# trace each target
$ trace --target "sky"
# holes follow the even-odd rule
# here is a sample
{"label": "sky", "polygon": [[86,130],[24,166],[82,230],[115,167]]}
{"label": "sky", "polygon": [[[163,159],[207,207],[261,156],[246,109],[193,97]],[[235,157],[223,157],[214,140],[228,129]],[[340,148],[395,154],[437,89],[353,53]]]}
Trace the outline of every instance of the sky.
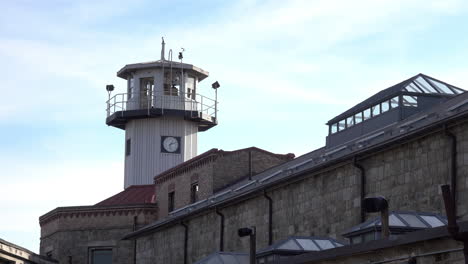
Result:
{"label": "sky", "polygon": [[257,1],[253,0],[223,1],[136,0],[130,1],[66,0],[0,0],[0,67],[1,77],[0,131],[0,237],[38,253],[40,237],[38,217],[60,206],[91,205],[123,190],[124,131],[105,125],[107,95],[105,85],[114,83],[117,93],[125,91],[126,83],[115,74],[126,64],[160,59],[161,37],[165,38],[167,48],[177,52],[184,47],[184,62],[193,64],[210,72],[210,76],[199,84],[198,92],[214,98],[211,82],[219,81],[219,125],[199,135],[199,154],[211,148],[230,150],[254,146],[278,153],[303,154],[323,146],[328,131],[325,122],[379,91],[419,73],[423,73],[468,90],[468,2],[463,0],[432,1],[428,0],[319,0]]}

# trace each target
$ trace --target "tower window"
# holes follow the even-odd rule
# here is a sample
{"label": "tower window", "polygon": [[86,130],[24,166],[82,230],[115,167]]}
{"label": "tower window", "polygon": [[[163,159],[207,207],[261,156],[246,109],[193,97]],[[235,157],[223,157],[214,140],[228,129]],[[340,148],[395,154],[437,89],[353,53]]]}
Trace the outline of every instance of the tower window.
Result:
{"label": "tower window", "polygon": [[175,192],[173,191],[168,193],[168,212],[170,212],[174,210],[175,196]]}
{"label": "tower window", "polygon": [[133,95],[134,91],[134,77],[132,77],[134,76],[130,77],[128,84],[128,99],[131,99]]}
{"label": "tower window", "polygon": [[191,184],[191,191],[190,202],[192,203],[196,203],[194,202],[198,201],[198,197],[199,187],[198,182],[196,182]]}
{"label": "tower window", "polygon": [[125,155],[128,156],[131,154],[131,139],[127,139],[126,141],[125,150]]}

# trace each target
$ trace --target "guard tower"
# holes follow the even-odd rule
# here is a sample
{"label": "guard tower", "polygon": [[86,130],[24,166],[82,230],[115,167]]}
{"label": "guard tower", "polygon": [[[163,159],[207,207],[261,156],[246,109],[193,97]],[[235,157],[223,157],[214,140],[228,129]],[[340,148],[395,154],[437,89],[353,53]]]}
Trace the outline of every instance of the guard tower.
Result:
{"label": "guard tower", "polygon": [[113,85],[108,85],[109,98],[107,102],[107,113],[106,124],[125,130],[125,162],[124,187],[126,188],[132,185],[152,184],[154,176],[187,160],[197,156],[197,132],[206,131],[217,124],[217,94],[218,82],[213,83],[212,87],[215,91],[215,99],[211,99],[197,93],[198,83],[208,77],[208,72],[190,64],[182,63],[183,53],[179,52],[179,62],[172,61],[172,50],[169,50],[167,61],[165,57],[165,44],[163,39],[162,44],[161,59],[156,61],[131,64],[126,65],[117,72],[117,76],[127,81],[127,92],[111,95]]}

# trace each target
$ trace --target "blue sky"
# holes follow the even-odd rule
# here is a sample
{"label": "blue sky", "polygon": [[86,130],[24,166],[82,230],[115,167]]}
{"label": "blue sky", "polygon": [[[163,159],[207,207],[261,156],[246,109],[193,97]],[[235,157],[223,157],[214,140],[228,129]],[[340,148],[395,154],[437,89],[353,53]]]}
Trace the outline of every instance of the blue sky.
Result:
{"label": "blue sky", "polygon": [[39,247],[39,216],[59,206],[86,205],[93,204],[123,189],[123,131],[105,125],[105,85],[113,82],[118,92],[124,92],[125,82],[116,77],[116,72],[125,64],[159,59],[161,36],[165,36],[167,47],[178,51],[182,46],[186,50],[184,60],[210,72],[210,77],[200,84],[200,92],[207,96],[214,96],[209,84],[217,80],[221,83],[219,125],[199,136],[199,154],[214,147],[226,150],[255,146],[279,153],[291,152],[300,155],[324,145],[327,128],[324,124],[330,119],[378,91],[421,72],[468,90],[468,5],[462,0],[431,1],[427,0],[375,0],[343,1],[321,0],[295,1],[144,1],[19,1],[0,1],[0,69],[2,73],[0,115],[0,178],[2,194],[0,200],[0,237],[37,252]]}

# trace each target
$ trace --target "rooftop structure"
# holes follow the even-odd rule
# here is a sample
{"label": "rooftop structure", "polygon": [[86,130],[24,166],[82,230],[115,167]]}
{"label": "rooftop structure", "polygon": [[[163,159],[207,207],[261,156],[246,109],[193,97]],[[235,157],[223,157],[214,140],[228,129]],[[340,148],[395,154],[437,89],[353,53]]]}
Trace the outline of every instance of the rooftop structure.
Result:
{"label": "rooftop structure", "polygon": [[329,133],[326,146],[329,148],[337,146],[376,130],[396,123],[446,100],[464,92],[464,90],[423,74],[419,74],[400,83],[381,91],[346,111],[328,121]]}
{"label": "rooftop structure", "polygon": [[[402,234],[428,228],[432,228],[447,225],[447,218],[438,214],[432,213],[416,212],[394,211],[389,214],[389,221],[390,237],[395,238]],[[343,231],[343,236],[349,238],[351,244],[361,243],[379,239],[381,238],[381,233],[382,227],[381,216],[371,219],[344,232]]]}

